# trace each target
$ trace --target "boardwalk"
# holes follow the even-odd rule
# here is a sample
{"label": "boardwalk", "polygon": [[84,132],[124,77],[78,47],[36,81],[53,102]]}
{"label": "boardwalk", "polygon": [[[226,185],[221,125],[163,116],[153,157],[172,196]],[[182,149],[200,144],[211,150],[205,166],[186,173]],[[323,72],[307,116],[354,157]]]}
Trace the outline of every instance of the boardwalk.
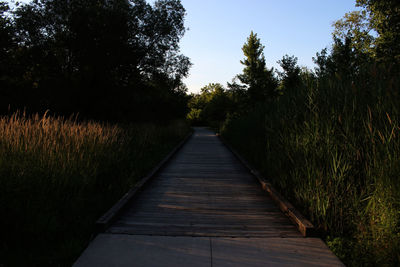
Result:
{"label": "boardwalk", "polygon": [[319,238],[303,238],[296,228],[276,206],[261,188],[256,180],[210,130],[197,128],[193,136],[169,163],[156,176],[141,194],[106,232],[98,235],[78,260],[74,266],[257,266],[280,265],[285,266],[302,265],[331,266],[342,265]]}

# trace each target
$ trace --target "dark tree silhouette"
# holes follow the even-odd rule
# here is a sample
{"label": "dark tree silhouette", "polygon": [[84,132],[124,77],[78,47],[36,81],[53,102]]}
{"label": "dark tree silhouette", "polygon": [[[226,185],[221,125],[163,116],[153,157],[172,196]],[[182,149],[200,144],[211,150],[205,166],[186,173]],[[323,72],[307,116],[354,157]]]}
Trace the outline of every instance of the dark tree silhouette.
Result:
{"label": "dark tree silhouette", "polygon": [[269,69],[266,67],[265,58],[263,52],[264,47],[261,43],[259,38],[257,38],[257,35],[252,32],[248,38],[247,41],[243,46],[242,50],[246,58],[241,62],[244,66],[243,73],[238,75],[239,81],[246,85],[247,85],[248,94],[251,101],[256,102],[264,101],[273,98],[277,93],[277,81],[273,74],[273,68]]}
{"label": "dark tree silhouette", "polygon": [[297,58],[298,57],[285,55],[282,59],[277,62],[281,67],[284,71],[278,73],[281,79],[281,88],[284,90],[291,90],[299,86],[301,82],[300,75],[301,70],[299,66],[297,64]]}
{"label": "dark tree silhouette", "polygon": [[[105,119],[130,119],[148,116],[150,103],[162,102],[167,98],[178,105],[182,100],[182,77],[186,76],[191,65],[189,59],[179,53],[179,41],[185,32],[184,21],[185,10],[179,0],[160,0],[151,5],[144,0],[68,0],[36,0],[17,8],[12,14],[12,39],[16,40],[17,44],[12,52],[15,63],[13,71],[6,74],[7,86],[14,94],[7,103],[18,108],[25,107],[33,111],[50,109],[56,112],[66,114],[79,112],[89,117]],[[158,112],[161,107],[152,105],[151,112],[165,115],[170,112]],[[154,88],[162,85],[162,88]]]}

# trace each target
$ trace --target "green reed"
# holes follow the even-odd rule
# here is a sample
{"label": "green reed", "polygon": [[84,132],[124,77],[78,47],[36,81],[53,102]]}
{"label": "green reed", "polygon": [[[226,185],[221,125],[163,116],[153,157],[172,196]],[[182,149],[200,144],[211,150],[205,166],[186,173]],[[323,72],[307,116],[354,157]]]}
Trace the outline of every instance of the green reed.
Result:
{"label": "green reed", "polygon": [[398,78],[388,76],[385,67],[372,66],[364,71],[358,81],[342,81],[340,76],[317,80],[310,77],[303,78],[303,85],[287,91],[275,102],[260,106],[246,115],[228,118],[222,129],[222,135],[251,162],[260,169],[280,191],[311,219],[332,250],[348,265],[357,266],[396,265],[400,264],[400,119],[400,82]]}

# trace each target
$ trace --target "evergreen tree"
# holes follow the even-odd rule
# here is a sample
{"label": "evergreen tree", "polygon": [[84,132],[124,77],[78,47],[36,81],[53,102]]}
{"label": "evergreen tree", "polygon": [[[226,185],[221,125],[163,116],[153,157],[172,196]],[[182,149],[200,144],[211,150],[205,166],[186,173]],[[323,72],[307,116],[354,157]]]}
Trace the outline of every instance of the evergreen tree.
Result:
{"label": "evergreen tree", "polygon": [[277,95],[277,80],[274,76],[273,72],[273,68],[269,69],[266,67],[265,58],[263,52],[264,47],[261,43],[259,37],[258,39],[256,34],[252,31],[245,44],[243,45],[242,50],[246,58],[240,62],[245,66],[242,74],[238,75],[239,81],[246,85],[247,85],[248,95],[252,102],[258,102],[268,100],[272,98]]}
{"label": "evergreen tree", "polygon": [[279,77],[280,75],[281,81],[281,89],[286,90],[290,90],[300,85],[301,81],[300,76],[301,69],[300,68],[297,64],[297,58],[298,57],[285,55],[282,59],[277,62],[281,67],[283,70],[283,72],[278,72]]}

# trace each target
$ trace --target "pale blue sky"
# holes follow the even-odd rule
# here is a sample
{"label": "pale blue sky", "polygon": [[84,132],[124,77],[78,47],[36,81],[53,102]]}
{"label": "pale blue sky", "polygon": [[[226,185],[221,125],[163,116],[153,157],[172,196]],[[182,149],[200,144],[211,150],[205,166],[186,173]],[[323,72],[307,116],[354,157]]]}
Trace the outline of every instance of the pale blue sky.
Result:
{"label": "pale blue sky", "polygon": [[181,52],[190,58],[193,64],[188,77],[184,81],[190,92],[198,92],[200,88],[211,82],[218,82],[224,85],[243,70],[240,60],[244,57],[241,49],[252,29],[256,33],[265,47],[264,52],[268,67],[278,67],[277,61],[286,54],[298,56],[298,62],[301,66],[314,67],[312,57],[318,52],[332,43],[331,33],[333,29],[332,22],[342,17],[345,13],[356,9],[354,0],[181,0],[187,12],[185,26],[189,29],[181,41]]}

